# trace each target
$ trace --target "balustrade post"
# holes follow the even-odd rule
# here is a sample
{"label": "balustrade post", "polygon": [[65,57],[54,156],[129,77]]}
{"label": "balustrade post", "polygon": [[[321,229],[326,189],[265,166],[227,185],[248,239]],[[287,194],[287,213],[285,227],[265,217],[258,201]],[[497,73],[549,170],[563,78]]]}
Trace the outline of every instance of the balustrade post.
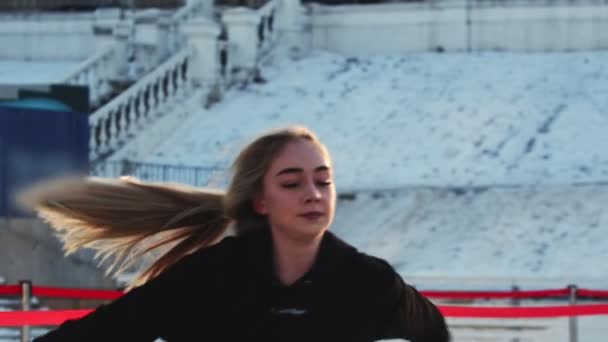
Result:
{"label": "balustrade post", "polygon": [[155,109],[158,104],[158,98],[160,90],[159,87],[160,87],[158,81],[159,83],[158,76],[157,78],[150,86],[150,99],[149,97],[150,110],[147,112],[149,113]]}
{"label": "balustrade post", "polygon": [[89,92],[89,96],[90,104],[94,106],[98,105],[99,95],[99,86],[97,80],[96,70],[95,64],[88,67],[88,69],[84,72],[87,76],[85,86],[88,86]]}
{"label": "balustrade post", "polygon": [[187,68],[187,64],[189,56],[187,54],[178,64],[176,69],[177,75],[176,84],[177,86],[178,96],[185,96],[188,92],[188,85]]}
{"label": "balustrade post", "polygon": [[117,126],[119,119],[119,112],[114,110],[109,112],[108,121],[109,119],[109,132],[108,147],[111,149],[118,139],[118,130]]}
{"label": "balustrade post", "polygon": [[90,134],[89,139],[89,159],[94,161],[97,157],[97,151],[98,147],[97,142],[97,132],[99,124],[99,120],[90,120],[89,125]]}
{"label": "balustrade post", "polygon": [[143,90],[143,94],[142,105],[145,109],[141,112],[143,113],[148,113],[152,108],[151,104],[152,90],[152,86],[150,85],[146,85],[145,89]]}
{"label": "balustrade post", "polygon": [[127,66],[130,40],[133,24],[132,20],[124,20],[119,22],[114,29],[115,45],[112,78],[124,79],[127,74]]}
{"label": "balustrade post", "polygon": [[95,42],[95,51],[98,52],[104,51],[115,43],[114,29],[120,20],[120,9],[116,8],[99,8],[94,11],[94,15],[93,30]]}
{"label": "balustrade post", "polygon": [[164,105],[168,96],[168,82],[169,84],[167,72],[165,72],[160,76],[159,81],[159,91],[158,102],[157,107],[160,106]]}
{"label": "balustrade post", "polygon": [[275,10],[274,11],[274,8],[266,15],[265,20],[265,36],[267,37],[267,41],[269,44],[272,43],[275,37],[272,29],[272,25],[271,23],[274,18],[273,18]]}
{"label": "balustrade post", "polygon": [[301,10],[302,12],[301,0],[281,0],[280,4],[276,8],[274,13],[273,26],[274,34],[277,35],[280,33],[281,40],[281,44],[287,45],[291,51],[303,51],[303,43],[301,38],[302,28],[302,17]]}
{"label": "balustrade post", "polygon": [[102,98],[107,95],[110,89],[109,88],[108,75],[107,71],[108,69],[107,65],[108,61],[108,54],[104,54],[99,61],[95,66],[95,71],[97,75],[97,80],[96,85],[98,88],[98,104],[102,103]]}
{"label": "balustrade post", "polygon": [[136,97],[137,101],[135,101],[136,110],[139,116],[144,116],[148,115],[144,104],[145,98],[145,89],[141,89],[137,94]]}
{"label": "balustrade post", "polygon": [[170,56],[173,50],[172,32],[172,28],[173,22],[171,18],[161,17],[157,23],[157,28],[158,32],[157,37],[157,41],[156,45],[158,49],[158,58],[157,62],[159,63],[165,60],[169,56]]}
{"label": "balustrade post", "polygon": [[188,59],[188,75],[192,85],[212,85],[217,82],[219,74],[219,67],[217,39],[220,33],[220,29],[218,24],[210,20],[202,18],[197,18],[184,23],[180,28],[187,38],[188,45],[191,49]]}
{"label": "balustrade post", "polygon": [[180,29],[179,30],[180,23],[173,20],[170,24],[168,44],[168,48],[170,53],[174,53],[178,51],[182,46],[183,48],[183,38],[182,40]]}
{"label": "balustrade post", "polygon": [[143,111],[138,111],[138,108],[135,108],[135,104],[134,97],[130,97],[122,107],[121,105],[121,110],[129,122],[128,132],[133,135],[137,134],[137,132],[141,130],[145,125],[145,121],[146,113]]}
{"label": "balustrade post", "polygon": [[166,94],[165,103],[169,101],[169,99],[173,97],[174,93],[173,78],[173,69],[167,69],[165,73]]}
{"label": "balustrade post", "polygon": [[234,53],[231,57],[232,65],[247,70],[253,70],[256,66],[259,46],[258,41],[259,37],[258,29],[261,19],[260,15],[256,11],[246,8],[238,8],[227,10],[223,15],[223,20],[226,24],[230,42],[236,46]]}
{"label": "balustrade post", "polygon": [[98,148],[97,150],[99,154],[102,154],[106,152],[108,148],[108,142],[109,138],[107,130],[108,118],[107,119],[108,112],[103,113],[107,115],[99,120],[100,127],[99,130],[99,143]]}
{"label": "balustrade post", "polygon": [[181,90],[181,86],[180,82],[181,76],[180,69],[181,71],[181,65],[180,61],[177,61],[176,65],[175,65],[172,74],[173,72],[173,75],[174,97],[179,97],[182,95]]}

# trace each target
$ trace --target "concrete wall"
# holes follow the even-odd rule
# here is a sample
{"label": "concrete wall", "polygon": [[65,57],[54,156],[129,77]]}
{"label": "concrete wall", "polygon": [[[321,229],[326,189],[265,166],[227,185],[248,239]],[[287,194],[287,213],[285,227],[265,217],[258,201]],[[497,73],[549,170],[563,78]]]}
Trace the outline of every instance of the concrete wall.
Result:
{"label": "concrete wall", "polygon": [[136,44],[137,48],[148,50],[139,53],[140,57],[147,59],[152,59],[152,63],[158,63],[158,56],[157,49],[163,59],[168,52],[171,11],[163,11],[156,9],[143,10],[136,12],[135,17],[129,12],[124,12],[117,8],[108,8],[86,13],[48,13],[26,14],[0,14],[0,48],[0,59],[69,60],[83,60],[101,51],[121,40]]}
{"label": "concrete wall", "polygon": [[420,3],[396,3],[379,5],[341,6],[328,6],[312,4],[309,13],[308,23],[304,23],[305,40],[312,40],[312,48],[328,50],[347,55],[396,54],[442,50],[447,51],[476,51],[499,50],[539,52],[550,51],[594,50],[608,48],[608,3],[590,0],[554,1],[549,2],[533,1],[502,1],[498,2],[482,1],[443,0]]}
{"label": "concrete wall", "polygon": [[116,285],[114,281],[104,276],[103,271],[97,267],[91,257],[82,253],[76,256],[64,257],[60,242],[52,233],[51,229],[38,219],[12,219],[0,218],[0,274],[5,280],[7,284],[14,284],[21,280],[31,280],[34,284],[66,287],[115,288]]}
{"label": "concrete wall", "polygon": [[95,37],[93,31],[94,18],[92,14],[73,15],[20,16],[2,15],[0,19],[0,43],[3,47],[0,51],[0,59],[28,59],[45,60],[60,59],[64,60],[69,59],[80,60],[85,59],[95,52]]}
{"label": "concrete wall", "polygon": [[156,8],[175,8],[183,5],[187,0],[27,0],[2,0],[0,3],[0,11],[26,11],[55,10],[78,9],[87,9],[99,7],[117,6],[143,8],[153,7]]}
{"label": "concrete wall", "polygon": [[312,48],[329,50],[347,55],[356,55],[402,53],[424,51],[429,51],[440,45],[451,50],[461,50],[465,43],[466,32],[465,21],[465,9],[461,7],[436,9],[418,4],[388,4],[384,5],[338,6],[331,7],[315,5],[312,9]]}
{"label": "concrete wall", "polygon": [[596,50],[608,48],[608,2],[579,1],[557,1],[547,4],[499,7],[481,5],[471,9],[470,14],[471,21],[470,38],[470,43],[472,50],[504,50],[544,52],[552,51]]}

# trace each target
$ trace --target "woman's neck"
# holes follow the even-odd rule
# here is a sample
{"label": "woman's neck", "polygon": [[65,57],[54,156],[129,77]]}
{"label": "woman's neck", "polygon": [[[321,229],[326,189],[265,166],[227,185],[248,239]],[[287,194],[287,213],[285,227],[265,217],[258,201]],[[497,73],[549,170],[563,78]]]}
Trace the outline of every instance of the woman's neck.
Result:
{"label": "woman's neck", "polygon": [[319,250],[323,234],[320,234],[310,239],[302,240],[296,240],[279,233],[272,233],[273,244],[273,248],[275,275],[281,283],[288,286],[293,284],[312,268]]}

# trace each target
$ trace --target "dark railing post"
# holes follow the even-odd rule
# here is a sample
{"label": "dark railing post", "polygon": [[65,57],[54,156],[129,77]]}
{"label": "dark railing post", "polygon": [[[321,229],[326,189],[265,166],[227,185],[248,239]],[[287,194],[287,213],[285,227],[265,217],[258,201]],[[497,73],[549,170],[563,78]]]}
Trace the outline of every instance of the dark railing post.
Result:
{"label": "dark railing post", "polygon": [[[578,342],[578,335],[577,316],[569,316],[569,342]],[[577,299],[577,286],[572,284],[567,286],[570,291],[569,294],[569,305],[576,305]]]}
{"label": "dark railing post", "polygon": [[[31,295],[32,285],[31,281],[25,280],[19,281],[21,288],[21,311],[30,311]],[[29,326],[21,326],[21,342],[30,342],[30,331]]]}
{"label": "dark railing post", "polygon": [[[514,306],[520,306],[520,299],[515,296],[511,299],[511,304]],[[513,285],[512,288],[513,293],[515,293],[519,292],[520,289],[518,285]]]}

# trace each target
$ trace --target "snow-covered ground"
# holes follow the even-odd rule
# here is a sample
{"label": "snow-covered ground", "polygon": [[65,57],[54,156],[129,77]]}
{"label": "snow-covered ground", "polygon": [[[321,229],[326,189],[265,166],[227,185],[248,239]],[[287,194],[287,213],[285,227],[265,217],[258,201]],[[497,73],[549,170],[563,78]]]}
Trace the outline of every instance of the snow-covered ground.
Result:
{"label": "snow-covered ground", "polygon": [[[268,128],[295,123],[311,126],[328,146],[335,160],[338,192],[363,192],[353,201],[341,201],[333,230],[366,252],[387,258],[406,277],[485,277],[510,286],[519,279],[556,279],[548,285],[559,286],[585,278],[587,284],[608,286],[608,272],[604,260],[608,252],[608,244],[601,242],[608,231],[608,220],[603,207],[608,195],[608,52],[589,52],[530,54],[506,53],[457,54],[422,54],[361,58],[349,58],[317,51],[309,57],[264,69],[268,83],[231,91],[223,102],[209,110],[192,108],[193,114],[159,147],[147,155],[136,155],[128,146],[114,158],[132,157],[136,160],[155,163],[226,167],[240,147],[255,135]],[[469,191],[458,187],[475,187]]]}
{"label": "snow-covered ground", "polygon": [[299,122],[314,129],[328,146],[334,158],[339,190],[391,188],[415,185],[437,185],[545,184],[608,181],[608,136],[605,132],[608,125],[608,52],[533,54],[498,53],[468,54],[422,54],[388,57],[350,58],[318,52],[297,62],[288,61],[263,71],[268,83],[228,93],[225,101],[209,110],[192,108],[193,114],[163,144],[150,154],[138,155],[127,148],[115,155],[116,159],[128,158],[147,162],[201,166],[226,166],[240,148],[255,135],[270,128]]}
{"label": "snow-covered ground", "polygon": [[551,185],[542,187],[457,189],[441,188],[410,188],[392,191],[358,193],[355,200],[340,200],[333,228],[334,232],[367,253],[388,259],[405,279],[422,289],[441,288],[487,289],[492,288],[509,290],[513,284],[526,288],[561,288],[571,284],[594,288],[608,288],[608,265],[604,261],[608,252],[608,243],[604,240],[608,230],[608,217],[603,205],[608,202],[608,186]]}
{"label": "snow-covered ground", "polygon": [[11,60],[0,60],[0,85],[37,84],[44,84],[61,81],[66,77],[78,66],[79,61],[33,61]]}
{"label": "snow-covered ground", "polygon": [[[515,283],[525,288],[562,287],[569,283],[596,288],[608,288],[607,244],[608,217],[604,209],[608,196],[608,52],[592,52],[529,54],[503,53],[461,54],[423,54],[361,58],[347,58],[317,51],[309,57],[263,69],[268,83],[230,91],[223,102],[208,110],[193,106],[192,113],[160,147],[143,156],[127,146],[113,157],[153,163],[227,167],[237,151],[250,139],[265,129],[291,124],[304,124],[316,131],[334,155],[338,192],[355,194],[355,199],[341,199],[333,231],[366,252],[388,259],[407,280],[422,288],[508,288]],[[605,317],[581,318],[581,342],[602,341],[607,332]],[[145,143],[146,135],[141,133],[136,144]]]}

